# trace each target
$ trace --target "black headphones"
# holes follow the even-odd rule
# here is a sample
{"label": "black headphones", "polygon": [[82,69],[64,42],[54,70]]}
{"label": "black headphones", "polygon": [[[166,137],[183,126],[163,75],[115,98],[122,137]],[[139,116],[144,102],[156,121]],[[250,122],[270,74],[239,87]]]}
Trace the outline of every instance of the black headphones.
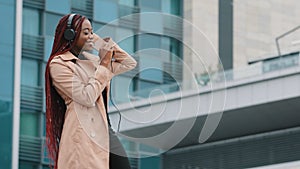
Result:
{"label": "black headphones", "polygon": [[69,41],[75,40],[74,39],[76,34],[73,28],[72,27],[73,16],[74,18],[75,14],[74,14],[70,14],[70,16],[68,18],[67,27],[65,31],[64,32],[64,38]]}

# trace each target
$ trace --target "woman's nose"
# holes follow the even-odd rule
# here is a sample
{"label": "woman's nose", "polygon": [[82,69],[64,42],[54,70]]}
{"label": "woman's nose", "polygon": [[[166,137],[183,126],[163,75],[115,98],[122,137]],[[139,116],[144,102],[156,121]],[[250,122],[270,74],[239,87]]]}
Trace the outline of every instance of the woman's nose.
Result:
{"label": "woman's nose", "polygon": [[88,38],[91,39],[95,38],[94,37],[93,33],[90,33]]}

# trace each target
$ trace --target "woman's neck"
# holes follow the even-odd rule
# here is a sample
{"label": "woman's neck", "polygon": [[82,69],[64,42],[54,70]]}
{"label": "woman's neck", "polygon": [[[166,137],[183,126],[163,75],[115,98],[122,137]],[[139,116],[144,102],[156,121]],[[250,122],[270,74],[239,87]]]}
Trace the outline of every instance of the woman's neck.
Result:
{"label": "woman's neck", "polygon": [[73,49],[70,50],[70,51],[74,56],[78,57],[80,52],[73,48]]}

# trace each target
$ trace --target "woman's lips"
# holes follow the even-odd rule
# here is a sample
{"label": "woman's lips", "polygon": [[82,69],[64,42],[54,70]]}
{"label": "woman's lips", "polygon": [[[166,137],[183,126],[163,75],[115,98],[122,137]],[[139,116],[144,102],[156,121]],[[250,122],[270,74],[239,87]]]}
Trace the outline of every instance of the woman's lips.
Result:
{"label": "woman's lips", "polygon": [[94,48],[94,45],[96,45],[92,42],[86,42],[85,46],[89,48]]}
{"label": "woman's lips", "polygon": [[94,43],[92,42],[86,42],[86,44],[90,46],[94,46]]}

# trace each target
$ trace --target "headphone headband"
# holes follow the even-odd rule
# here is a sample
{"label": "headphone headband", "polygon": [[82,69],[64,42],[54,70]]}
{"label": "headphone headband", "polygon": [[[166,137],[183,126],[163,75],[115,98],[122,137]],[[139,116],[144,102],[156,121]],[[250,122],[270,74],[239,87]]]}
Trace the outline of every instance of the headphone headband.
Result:
{"label": "headphone headband", "polygon": [[68,18],[67,27],[68,29],[72,29],[72,25],[73,17],[77,14],[70,14],[70,16]]}

